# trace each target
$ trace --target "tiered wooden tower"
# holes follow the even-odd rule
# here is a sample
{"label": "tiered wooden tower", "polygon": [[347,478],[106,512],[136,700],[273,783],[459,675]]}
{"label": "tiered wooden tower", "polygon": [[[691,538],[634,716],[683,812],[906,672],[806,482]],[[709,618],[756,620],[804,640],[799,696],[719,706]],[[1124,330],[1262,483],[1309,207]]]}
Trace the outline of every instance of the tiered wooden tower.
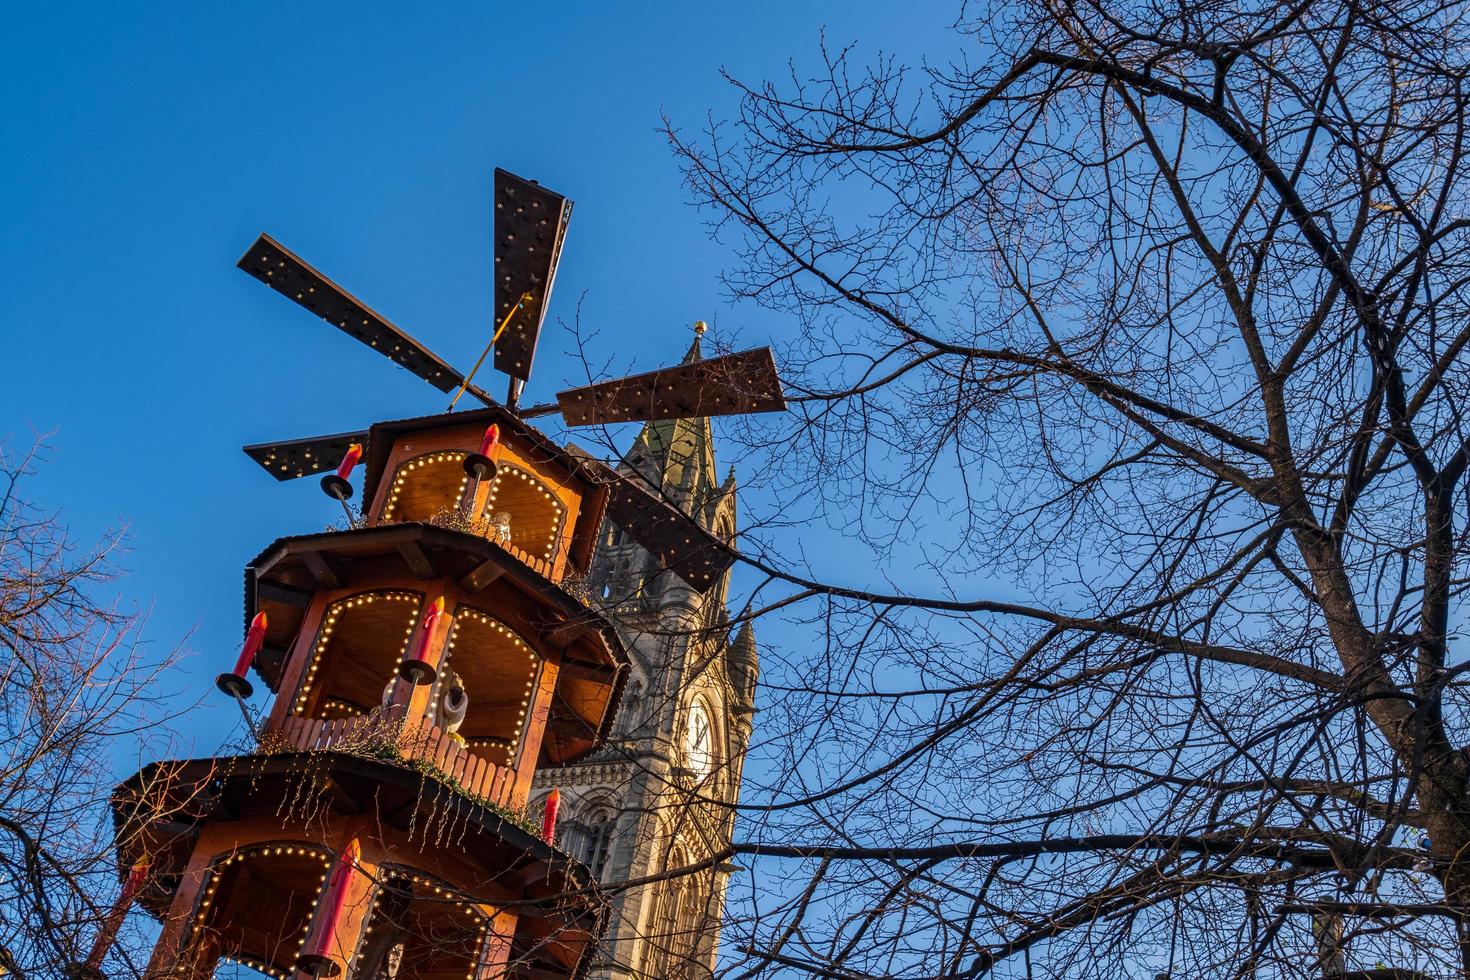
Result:
{"label": "tiered wooden tower", "polygon": [[[256,668],[274,697],[253,755],[151,765],[126,783],[115,800],[125,865],[147,852],[156,884],[141,900],[165,924],[149,968],[153,976],[206,977],[224,957],[276,976],[477,978],[573,976],[600,927],[601,901],[585,869],[552,848],[519,819],[536,768],[573,760],[598,747],[611,720],[626,661],[613,630],[562,585],[586,571],[609,491],[584,473],[584,464],[503,409],[378,424],[369,433],[361,526],[275,541],[246,568],[245,618],[264,612],[268,624]],[[500,428],[493,477],[477,480],[464,469],[491,422]]]}
{"label": "tiered wooden tower", "polygon": [[[315,475],[349,514],[343,529],[279,539],[249,563],[245,576],[246,645],[240,661],[218,684],[245,705],[251,667],[274,696],[247,754],[150,765],[120,786],[113,803],[124,890],[78,976],[96,977],[122,912],[135,898],[164,925],[148,968],[154,977],[207,977],[226,958],[275,976],[451,980],[548,980],[581,975],[606,914],[594,876],[554,847],[524,811],[535,772],[586,757],[607,739],[628,663],[616,634],[578,587],[592,560],[604,514],[688,587],[704,593],[723,580],[735,557],[731,548],[668,500],[658,484],[613,469],[571,446],[559,446],[523,420],[559,412],[568,426],[785,410],[785,401],[770,349],[747,351],[560,392],[555,404],[516,408],[530,372],[571,210],[570,200],[498,169],[495,174],[494,335],[466,376],[264,234],[238,262],[247,273],[446,393],[456,392],[445,414],[375,425],[368,431],[247,446],[245,452],[280,481]],[[512,379],[504,406],[472,382],[493,348],[495,368]],[[350,513],[351,471],[365,462],[360,515]],[[453,405],[465,394],[486,407],[455,414]]]}

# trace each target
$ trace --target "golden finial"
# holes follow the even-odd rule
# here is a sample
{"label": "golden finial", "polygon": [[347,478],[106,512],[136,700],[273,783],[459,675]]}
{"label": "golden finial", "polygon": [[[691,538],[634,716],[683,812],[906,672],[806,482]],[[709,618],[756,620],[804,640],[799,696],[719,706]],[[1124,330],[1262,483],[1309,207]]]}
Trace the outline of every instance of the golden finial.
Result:
{"label": "golden finial", "polygon": [[707,331],[708,327],[707,322],[700,320],[693,323],[693,331],[698,336],[702,336]]}

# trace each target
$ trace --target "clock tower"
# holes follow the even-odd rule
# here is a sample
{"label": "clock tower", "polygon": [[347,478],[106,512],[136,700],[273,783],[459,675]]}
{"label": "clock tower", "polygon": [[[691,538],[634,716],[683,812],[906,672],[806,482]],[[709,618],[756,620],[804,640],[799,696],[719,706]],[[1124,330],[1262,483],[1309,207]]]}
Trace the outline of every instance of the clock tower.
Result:
{"label": "clock tower", "polygon": [[[726,606],[728,574],[702,594],[659,568],[657,561],[612,522],[604,525],[587,583],[594,602],[613,621],[630,657],[631,672],[609,746],[576,765],[539,774],[536,783],[540,795],[559,788],[564,815],[558,843],[607,884],[666,876],[642,887],[611,891],[612,916],[588,976],[613,980],[661,980],[707,978],[713,973],[729,865],[683,875],[671,873],[703,861],[728,844],[753,715],[758,658],[751,626],[731,627]],[[709,418],[647,422],[626,455],[621,470],[637,475],[723,541],[733,542],[737,514],[734,472],[719,480]],[[698,323],[685,364],[700,360],[704,323]]]}

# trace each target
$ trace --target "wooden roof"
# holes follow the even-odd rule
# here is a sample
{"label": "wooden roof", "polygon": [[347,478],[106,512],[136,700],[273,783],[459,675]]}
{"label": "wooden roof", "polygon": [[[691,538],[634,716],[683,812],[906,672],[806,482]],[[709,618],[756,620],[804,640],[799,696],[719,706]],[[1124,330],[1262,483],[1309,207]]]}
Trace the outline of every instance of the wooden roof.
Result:
{"label": "wooden roof", "polygon": [[584,493],[591,493],[599,484],[592,469],[585,464],[582,457],[561,446],[508,409],[497,405],[467,411],[443,413],[405,419],[384,421],[373,424],[368,431],[368,439],[363,494],[366,501],[374,498],[378,483],[382,479],[392,444],[404,435],[449,428],[472,427],[482,430],[492,423],[500,425],[502,442],[515,445],[534,464],[551,466],[573,483],[580,484]]}

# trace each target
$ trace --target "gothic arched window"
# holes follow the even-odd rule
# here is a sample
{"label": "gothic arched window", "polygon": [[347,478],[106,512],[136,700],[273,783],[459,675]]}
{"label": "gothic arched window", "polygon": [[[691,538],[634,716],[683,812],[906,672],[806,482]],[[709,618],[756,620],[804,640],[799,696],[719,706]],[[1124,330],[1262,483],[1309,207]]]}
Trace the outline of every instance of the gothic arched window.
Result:
{"label": "gothic arched window", "polygon": [[[646,937],[647,960],[642,972],[646,977],[667,980],[685,980],[708,975],[708,971],[695,962],[705,925],[700,877],[685,873],[671,877],[659,883]],[[665,871],[672,872],[689,865],[688,854],[677,847],[670,854],[665,866]]]}
{"label": "gothic arched window", "polygon": [[[707,603],[709,626],[714,627],[723,620],[733,569],[733,564],[721,576],[713,593],[711,602]],[[727,515],[721,518],[716,528],[716,538],[728,546],[734,547],[736,532],[732,519]]]}
{"label": "gothic arched window", "polygon": [[582,845],[580,849],[580,859],[590,870],[594,879],[600,881],[605,870],[610,852],[612,835],[615,824],[615,815],[608,810],[599,808],[588,817],[582,829]]}
{"label": "gothic arched window", "polygon": [[[670,461],[666,470],[665,477],[666,485],[672,490],[676,492],[685,490],[687,471],[683,461]],[[677,495],[682,497],[682,493]]]}

